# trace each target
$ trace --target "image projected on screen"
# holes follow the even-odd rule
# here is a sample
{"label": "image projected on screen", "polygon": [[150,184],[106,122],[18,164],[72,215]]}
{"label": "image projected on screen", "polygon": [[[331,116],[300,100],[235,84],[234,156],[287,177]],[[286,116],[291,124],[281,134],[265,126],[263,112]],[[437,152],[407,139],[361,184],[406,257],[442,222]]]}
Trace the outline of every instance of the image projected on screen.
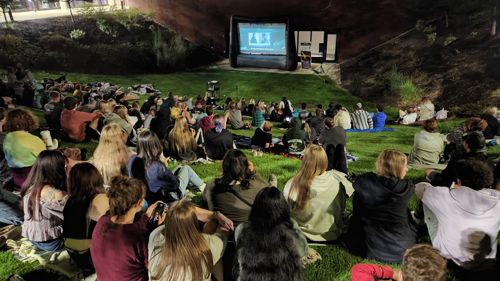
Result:
{"label": "image projected on screen", "polygon": [[280,23],[239,23],[238,26],[239,30],[240,48],[240,53],[245,54],[270,55],[286,55],[286,24]]}

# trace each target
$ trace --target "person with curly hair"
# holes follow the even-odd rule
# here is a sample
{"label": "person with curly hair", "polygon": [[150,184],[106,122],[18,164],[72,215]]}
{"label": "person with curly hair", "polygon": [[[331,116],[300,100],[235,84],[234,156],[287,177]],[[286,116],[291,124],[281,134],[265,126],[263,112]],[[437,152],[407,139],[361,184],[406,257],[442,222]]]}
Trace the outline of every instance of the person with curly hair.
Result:
{"label": "person with curly hair", "polygon": [[[467,271],[479,272],[490,269],[495,266],[495,260],[497,248],[497,236],[500,231],[500,191],[491,188],[494,181],[492,169],[482,161],[469,159],[458,161],[456,178],[451,188],[446,186],[434,186],[429,183],[424,182],[416,185],[416,195],[423,201],[425,220],[433,246],[440,251],[443,256],[448,259],[466,274],[473,274]],[[478,278],[473,280],[482,280]]]}
{"label": "person with curly hair", "polygon": [[389,266],[385,265],[365,264],[357,264],[352,267],[351,274],[351,281],[393,280],[398,281],[444,281],[446,278],[447,269],[446,268],[447,264],[445,259],[439,254],[439,252],[430,245],[424,244],[418,244],[406,250],[403,259],[401,269],[393,269]]}
{"label": "person with curly hair", "polygon": [[7,113],[6,119],[4,127],[8,133],[5,137],[3,144],[3,149],[7,163],[12,172],[12,179],[15,186],[20,188],[23,184],[27,177],[32,165],[34,164],[40,152],[46,149],[46,145],[41,138],[30,133],[38,129],[38,119],[33,114],[26,110],[22,109],[14,109]]}

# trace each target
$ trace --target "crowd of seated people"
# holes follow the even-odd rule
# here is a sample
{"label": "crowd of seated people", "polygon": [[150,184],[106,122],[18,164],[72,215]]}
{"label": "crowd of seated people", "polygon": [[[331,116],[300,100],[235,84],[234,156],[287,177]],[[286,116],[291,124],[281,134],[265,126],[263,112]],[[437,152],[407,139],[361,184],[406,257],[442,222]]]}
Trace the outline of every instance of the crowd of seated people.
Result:
{"label": "crowd of seated people", "polygon": [[[408,156],[397,150],[384,150],[378,155],[374,172],[350,176],[345,161],[347,141],[346,128],[365,129],[384,127],[387,118],[382,105],[376,105],[377,112],[371,115],[356,103],[353,114],[341,105],[330,104],[326,112],[319,106],[309,113],[306,104],[297,112],[286,97],[268,110],[263,101],[254,102],[250,114],[255,132],[251,142],[264,150],[286,152],[300,156],[302,164],[285,183],[283,192],[279,191],[276,176],[264,180],[243,151],[235,148],[230,128],[236,130],[248,128],[241,115],[249,109],[240,102],[228,101],[226,112],[220,115],[200,96],[193,105],[188,98],[170,95],[165,100],[155,93],[142,105],[116,98],[116,93],[89,101],[85,87],[79,87],[75,96],[53,90],[44,107],[46,119],[58,124],[70,141],[79,142],[93,139],[99,143],[88,161],[74,161],[47,143],[38,130],[38,119],[25,109],[0,110],[0,144],[0,181],[11,181],[20,193],[22,216],[9,221],[22,221],[22,233],[38,250],[51,252],[67,250],[75,264],[87,275],[95,272],[98,280],[223,280],[228,272],[237,280],[304,280],[303,259],[312,253],[307,243],[338,243],[355,255],[385,263],[403,263],[400,271],[389,266],[357,265],[352,268],[352,280],[394,279],[404,280],[420,275],[423,280],[443,280],[447,267],[465,280],[488,276],[496,269],[496,238],[500,230],[500,190],[496,189],[499,178],[486,155],[486,127],[495,131],[494,110],[488,109],[489,115],[467,120],[449,135],[438,133],[438,122],[433,117],[423,120],[424,129],[416,134],[414,146]],[[195,160],[208,157],[221,166],[221,174],[206,184],[189,165]],[[429,182],[415,184],[406,176],[410,163],[433,164],[441,162],[448,165],[443,171],[425,170]],[[432,245],[417,245],[417,234],[423,223],[427,227]],[[209,209],[199,208],[189,201],[189,192],[200,192]],[[281,140],[273,139],[271,120],[286,127]],[[421,212],[412,214],[409,209],[409,201],[416,194]],[[347,220],[345,207],[352,196],[352,216]],[[434,111],[427,100],[423,100],[420,111]],[[446,149],[449,157],[446,162],[440,161]],[[52,131],[60,128],[49,126]]]}

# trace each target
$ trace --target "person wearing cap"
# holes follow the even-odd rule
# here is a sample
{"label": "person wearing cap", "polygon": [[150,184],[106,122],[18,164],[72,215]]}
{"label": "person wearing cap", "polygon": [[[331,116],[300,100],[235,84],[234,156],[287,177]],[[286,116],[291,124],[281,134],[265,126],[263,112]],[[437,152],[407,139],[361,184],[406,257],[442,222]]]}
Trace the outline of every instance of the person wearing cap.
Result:
{"label": "person wearing cap", "polygon": [[484,136],[479,132],[471,132],[465,136],[463,142],[464,152],[455,154],[452,156],[446,168],[440,173],[430,169],[427,169],[426,172],[427,177],[431,180],[432,185],[437,186],[446,186],[450,187],[451,185],[458,176],[457,171],[457,165],[460,160],[477,160],[488,164],[488,159],[486,155],[486,145]]}
{"label": "person wearing cap", "polygon": [[362,109],[362,104],[358,103],[353,107],[354,111],[354,112],[350,114],[350,115],[352,122],[352,128],[362,130],[373,129],[373,122],[372,118],[368,112]]}
{"label": "person wearing cap", "polygon": [[98,119],[101,115],[98,113],[90,113],[78,111],[76,110],[78,103],[76,99],[72,97],[66,97],[64,100],[64,105],[65,109],[61,113],[61,127],[71,140],[75,142],[82,142],[86,140],[87,134],[86,136],[87,125],[91,122]]}

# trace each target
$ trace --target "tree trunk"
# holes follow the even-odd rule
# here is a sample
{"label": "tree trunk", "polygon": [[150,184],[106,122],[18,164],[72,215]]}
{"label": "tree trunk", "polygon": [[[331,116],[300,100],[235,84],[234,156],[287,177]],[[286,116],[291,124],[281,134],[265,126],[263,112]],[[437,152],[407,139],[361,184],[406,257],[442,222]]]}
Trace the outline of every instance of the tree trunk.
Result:
{"label": "tree trunk", "polygon": [[68,7],[70,11],[70,14],[73,25],[75,23],[74,16],[73,16],[71,4],[71,0],[67,0]]}
{"label": "tree trunk", "polygon": [[8,11],[8,12],[11,22],[14,22],[14,18],[12,12],[12,10],[9,4]]}
{"label": "tree trunk", "polygon": [[2,11],[4,16],[6,26],[8,26],[8,22],[6,14],[5,7],[2,7]]}
{"label": "tree trunk", "polygon": [[492,37],[495,37],[497,33],[496,31],[497,25],[497,8],[495,5],[493,13],[493,20],[491,29],[491,33],[490,33]]}

